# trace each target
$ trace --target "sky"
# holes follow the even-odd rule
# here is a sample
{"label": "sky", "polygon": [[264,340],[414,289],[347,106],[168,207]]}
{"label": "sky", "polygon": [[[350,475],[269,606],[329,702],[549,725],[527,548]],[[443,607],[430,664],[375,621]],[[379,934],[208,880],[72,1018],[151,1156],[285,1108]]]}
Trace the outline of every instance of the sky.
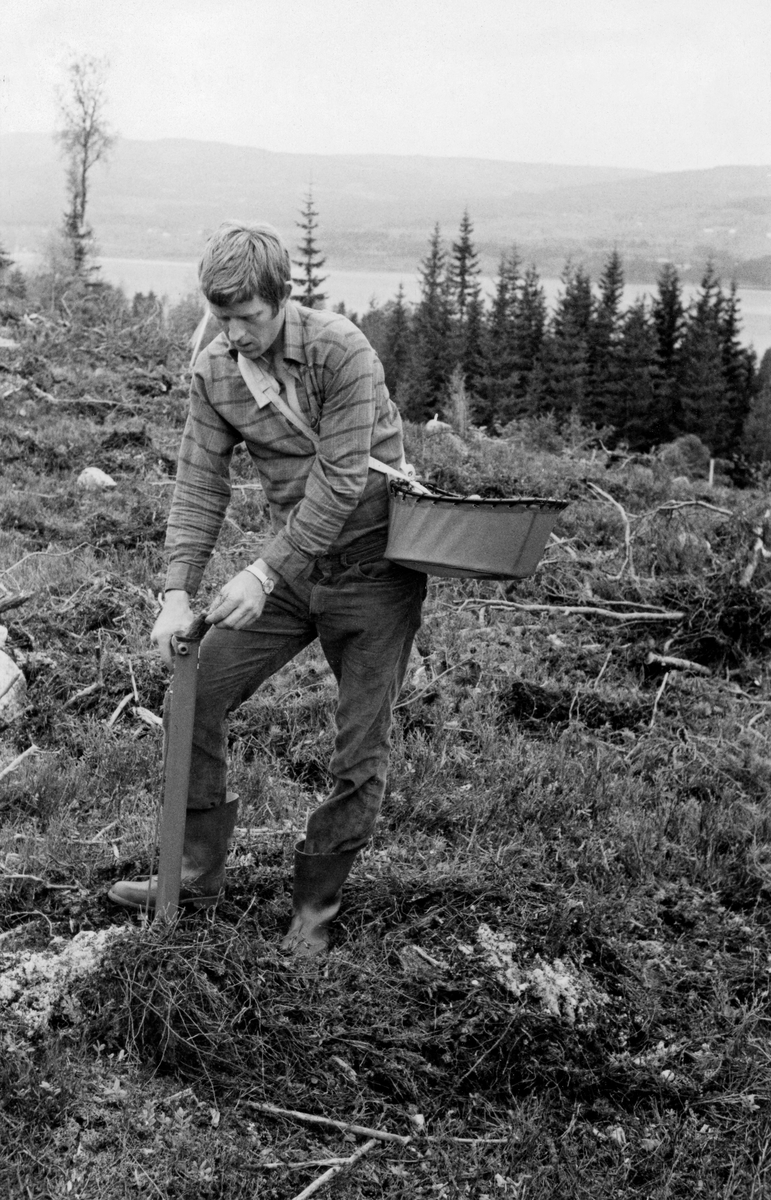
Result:
{"label": "sky", "polygon": [[56,97],[69,56],[89,54],[107,59],[107,117],[114,132],[130,139],[192,138],[294,153],[427,155],[674,171],[732,164],[771,165],[771,0],[2,0],[0,55],[0,132],[52,132],[57,122]]}

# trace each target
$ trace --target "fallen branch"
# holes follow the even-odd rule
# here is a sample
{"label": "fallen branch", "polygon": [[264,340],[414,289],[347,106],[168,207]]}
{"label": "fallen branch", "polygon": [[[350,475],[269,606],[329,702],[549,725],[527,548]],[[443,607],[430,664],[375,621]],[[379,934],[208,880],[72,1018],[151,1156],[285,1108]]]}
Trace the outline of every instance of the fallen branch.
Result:
{"label": "fallen branch", "polygon": [[55,552],[49,550],[33,551],[26,555],[20,560],[9,568],[0,570],[0,575],[10,574],[26,562],[33,558],[38,556],[51,557],[64,557],[73,554],[82,549],[92,549],[91,543],[81,543],[70,550]]}
{"label": "fallen branch", "polygon": [[295,1196],[292,1200],[305,1200],[323,1187],[335,1176],[355,1163],[374,1148],[378,1143],[378,1139],[373,1138],[362,1146],[344,1162],[332,1166],[312,1183]]}
{"label": "fallen branch", "polygon": [[508,609],[531,612],[549,612],[567,615],[595,615],[626,622],[635,621],[679,621],[685,618],[686,613],[648,610],[642,611],[615,611],[590,605],[560,605],[528,604],[494,599],[488,600],[469,599],[463,603],[470,608],[474,606]]}
{"label": "fallen branch", "polygon": [[0,771],[0,780],[13,771],[29,756],[33,754],[43,752],[36,745],[32,744],[26,750],[16,757]]}
{"label": "fallen branch", "polygon": [[134,698],[134,693],[127,693],[116,707],[111,715],[105,722],[107,728],[111,728],[118,719],[126,707]]}
{"label": "fallen branch", "polygon": [[591,481],[587,481],[588,487],[598,495],[616,508],[621,517],[624,529],[625,558],[620,571],[617,576],[609,577],[615,579],[621,579],[627,566],[632,580],[637,581],[637,576],[633,565],[632,546],[632,533],[630,519],[622,505],[608,493]]}
{"label": "fallen branch", "polygon": [[73,705],[79,700],[88,696],[103,687],[102,680],[98,680],[82,689],[70,697],[61,707],[65,709]]}
{"label": "fallen branch", "polygon": [[20,606],[33,597],[33,592],[17,593],[10,596],[0,599],[0,613],[7,611]]}
{"label": "fallen branch", "polygon": [[246,1101],[247,1106],[256,1110],[270,1115],[290,1117],[294,1119],[335,1128],[340,1130],[383,1141],[393,1142],[403,1145],[408,1145],[412,1139],[408,1136],[399,1135],[366,1127],[351,1123],[294,1110],[286,1110],[266,1102]]}
{"label": "fallen branch", "polygon": [[664,675],[660,686],[655,697],[650,720],[650,728],[652,728],[655,722],[659,702],[668,683],[670,673],[667,671]]}
{"label": "fallen branch", "polygon": [[711,676],[711,671],[709,667],[689,660],[676,657],[660,655],[651,651],[646,658],[646,664],[650,665],[654,663],[670,669],[688,671],[707,676]]}

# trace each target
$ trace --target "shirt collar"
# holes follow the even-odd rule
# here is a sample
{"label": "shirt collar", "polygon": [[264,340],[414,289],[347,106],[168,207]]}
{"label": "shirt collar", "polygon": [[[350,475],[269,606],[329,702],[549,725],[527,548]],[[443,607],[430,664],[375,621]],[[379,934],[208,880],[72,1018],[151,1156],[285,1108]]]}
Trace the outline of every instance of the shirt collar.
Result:
{"label": "shirt collar", "polygon": [[285,320],[283,328],[284,340],[283,355],[284,359],[303,364],[308,364],[303,336],[303,324],[298,304],[291,300],[287,300]]}

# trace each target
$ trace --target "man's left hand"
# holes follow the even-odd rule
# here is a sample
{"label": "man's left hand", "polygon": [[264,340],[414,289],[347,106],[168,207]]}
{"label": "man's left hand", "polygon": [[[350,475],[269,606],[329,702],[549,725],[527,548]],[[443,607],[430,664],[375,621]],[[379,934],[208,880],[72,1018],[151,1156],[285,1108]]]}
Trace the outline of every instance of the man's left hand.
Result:
{"label": "man's left hand", "polygon": [[225,628],[236,629],[248,628],[256,623],[261,615],[267,598],[260,582],[254,575],[247,571],[241,571],[221,588],[210,605],[206,615],[207,623]]}

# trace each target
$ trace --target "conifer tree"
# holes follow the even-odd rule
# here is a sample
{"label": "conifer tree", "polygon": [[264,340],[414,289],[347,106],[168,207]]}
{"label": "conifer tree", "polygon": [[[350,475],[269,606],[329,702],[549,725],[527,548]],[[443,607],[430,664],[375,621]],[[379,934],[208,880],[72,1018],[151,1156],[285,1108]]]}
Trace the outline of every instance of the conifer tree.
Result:
{"label": "conifer tree", "polygon": [[400,283],[396,297],[388,309],[382,360],[387,386],[392,395],[396,395],[400,385],[404,385],[408,375],[411,356],[411,316],[406,302],[403,284]]}
{"label": "conifer tree", "polygon": [[619,383],[619,354],[622,320],[621,304],[624,284],[623,268],[620,256],[615,248],[607,260],[599,281],[599,294],[589,332],[587,393],[584,405],[583,414],[587,420],[600,426],[608,422],[610,413],[616,406]]}
{"label": "conifer tree", "polygon": [[658,276],[658,294],[653,298],[652,315],[657,337],[657,351],[661,374],[659,389],[661,398],[661,420],[660,441],[672,440],[682,429],[683,418],[680,399],[680,354],[685,326],[685,317],[680,279],[674,264],[664,264]]}
{"label": "conifer tree", "polygon": [[467,302],[464,333],[460,363],[466,388],[471,397],[476,396],[482,388],[485,375],[485,312],[480,288],[477,286]]}
{"label": "conifer tree", "polygon": [[513,396],[516,403],[516,415],[530,415],[537,393],[532,387],[534,376],[540,365],[543,342],[546,333],[547,315],[545,295],[535,266],[531,265],[526,271],[514,305],[512,337],[512,355],[514,371],[514,383]]}
{"label": "conifer tree", "polygon": [[723,452],[733,454],[740,446],[744,426],[749,414],[753,397],[758,389],[755,352],[741,345],[740,334],[741,324],[736,282],[733,282],[719,314],[719,324],[722,346],[722,361],[725,390],[725,408],[728,425]]}
{"label": "conifer tree", "polygon": [[680,397],[683,432],[696,434],[711,450],[713,455],[726,453],[729,427],[723,364],[724,344],[722,326],[724,297],[712,264],[708,263],[699,291],[688,312],[680,353]]}
{"label": "conifer tree", "polygon": [[453,243],[448,273],[455,326],[455,357],[463,372],[465,388],[475,396],[482,386],[485,370],[483,341],[484,333],[484,309],[479,281],[480,270],[477,253],[472,240],[473,226],[467,209],[461,220],[458,240]]}
{"label": "conifer tree", "polygon": [[561,423],[573,413],[582,415],[586,408],[589,358],[589,340],[594,304],[589,277],[582,267],[574,267],[568,262],[562,277],[565,289],[558,301],[548,336],[544,340],[542,356],[543,380],[543,400]]}
{"label": "conifer tree", "polygon": [[394,397],[401,383],[403,392],[410,372],[412,341],[412,314],[405,298],[404,282],[400,284],[394,300],[389,300],[379,311],[379,318],[376,341],[371,335],[364,319],[361,326],[375,349],[383,365],[385,385]]}
{"label": "conifer tree", "polygon": [[513,333],[517,294],[520,283],[520,261],[516,247],[501,255],[495,291],[489,316],[484,329],[483,350],[484,375],[477,385],[473,408],[474,420],[492,430],[500,420],[503,408],[513,392],[514,360]]}
{"label": "conifer tree", "polygon": [[412,360],[408,393],[405,400],[404,413],[410,420],[425,421],[441,410],[444,401],[447,384],[455,364],[452,343],[451,308],[450,292],[447,275],[447,255],[441,239],[440,227],[437,223],[430,239],[428,252],[421,265],[421,299],[415,311],[413,323]]}
{"label": "conifer tree", "polygon": [[479,290],[478,282],[480,271],[477,253],[472,242],[473,226],[467,209],[461,220],[458,240],[452,244],[452,256],[450,266],[450,275],[452,295],[456,316],[461,330],[465,326],[468,306]]}
{"label": "conifer tree", "polygon": [[771,463],[771,349],[767,349],[763,356],[756,374],[754,392],[750,404],[750,410],[744,426],[740,449],[750,462],[759,463]]}
{"label": "conifer tree", "polygon": [[659,364],[657,332],[644,300],[639,299],[622,318],[621,336],[616,352],[617,375],[604,420],[614,426],[617,440],[626,442],[632,450],[646,450],[668,438],[668,432],[662,414],[661,368]]}
{"label": "conifer tree", "polygon": [[307,308],[323,308],[327,295],[319,290],[328,277],[319,274],[326,262],[326,258],[320,255],[316,241],[317,221],[318,213],[314,208],[312,192],[309,188],[301,214],[302,220],[296,223],[303,235],[298,248],[300,257],[292,260],[293,264],[300,269],[298,276],[293,276],[292,281],[299,290],[297,300]]}

